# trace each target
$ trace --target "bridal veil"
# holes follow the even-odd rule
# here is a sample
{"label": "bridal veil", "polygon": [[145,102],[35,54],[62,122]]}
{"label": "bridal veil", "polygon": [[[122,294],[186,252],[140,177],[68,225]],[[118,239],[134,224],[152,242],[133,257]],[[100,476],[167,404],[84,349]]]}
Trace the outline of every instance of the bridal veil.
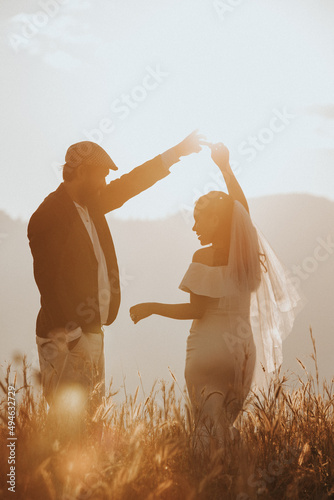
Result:
{"label": "bridal veil", "polygon": [[283,360],[282,349],[282,343],[292,330],[295,318],[301,307],[301,296],[288,277],[288,273],[265,238],[260,231],[253,223],[247,211],[240,202],[234,201],[232,220],[229,259],[227,269],[227,278],[230,283],[234,283],[238,294],[250,293],[250,318],[251,332],[245,330],[245,334],[252,334],[256,348],[256,363],[252,383],[252,388],[264,389],[268,387],[268,375],[280,366]]}

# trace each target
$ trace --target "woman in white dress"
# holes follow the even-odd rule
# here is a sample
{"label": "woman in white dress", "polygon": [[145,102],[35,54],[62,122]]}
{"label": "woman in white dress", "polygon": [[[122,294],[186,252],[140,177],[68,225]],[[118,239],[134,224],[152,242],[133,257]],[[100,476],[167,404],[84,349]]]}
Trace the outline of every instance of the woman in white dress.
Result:
{"label": "woman in white dress", "polygon": [[195,252],[193,259],[180,285],[181,289],[190,294],[190,302],[180,304],[144,303],[133,306],[129,311],[134,324],[153,314],[176,319],[193,320],[187,343],[185,377],[189,395],[193,408],[201,423],[200,427],[205,444],[209,435],[216,435],[220,442],[229,427],[232,436],[237,432],[233,425],[242,408],[251,387],[266,388],[266,376],[282,363],[282,341],[291,330],[294,317],[294,309],[298,301],[298,295],[287,279],[283,268],[267,243],[251,222],[246,198],[230,167],[228,150],[222,143],[210,145],[212,158],[224,176],[229,195],[215,190],[196,201],[194,212],[195,223],[193,227],[203,248]]}

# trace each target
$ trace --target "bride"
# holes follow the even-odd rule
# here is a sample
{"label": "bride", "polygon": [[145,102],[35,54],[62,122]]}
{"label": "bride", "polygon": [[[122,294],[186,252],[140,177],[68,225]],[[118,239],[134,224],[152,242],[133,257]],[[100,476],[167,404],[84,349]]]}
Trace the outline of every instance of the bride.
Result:
{"label": "bride", "polygon": [[282,364],[282,341],[291,331],[299,296],[287,277],[285,271],[269,245],[251,221],[247,200],[229,164],[229,151],[222,143],[214,144],[206,143],[211,149],[211,156],[223,175],[229,194],[213,191],[199,198],[195,205],[194,216],[195,223],[193,227],[203,248],[197,250],[179,288],[190,295],[189,302],[180,304],[142,303],[130,308],[131,319],[135,323],[153,314],[181,320],[193,320],[187,342],[185,377],[189,396],[195,414],[200,420],[202,444],[207,443],[211,433],[221,442],[229,427],[232,438],[239,433],[233,425],[243,407],[244,402],[251,388],[266,388],[268,384],[268,375]]}

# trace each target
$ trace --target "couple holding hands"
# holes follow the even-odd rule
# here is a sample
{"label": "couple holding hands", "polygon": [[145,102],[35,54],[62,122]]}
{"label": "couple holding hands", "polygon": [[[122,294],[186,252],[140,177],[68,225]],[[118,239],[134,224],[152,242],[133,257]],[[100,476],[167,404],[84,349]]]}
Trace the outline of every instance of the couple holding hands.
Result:
{"label": "couple holding hands", "polygon": [[188,301],[180,304],[142,303],[130,308],[131,319],[136,323],[153,314],[180,320],[193,320],[187,342],[185,377],[190,400],[194,411],[201,415],[200,436],[203,444],[209,441],[209,434],[213,433],[220,443],[228,430],[233,435],[238,433],[233,424],[241,411],[251,387],[265,387],[268,374],[282,363],[282,341],[291,331],[299,297],[270,246],[252,222],[246,198],[230,166],[228,149],[221,143],[211,144],[195,131],[178,145],[106,185],[105,178],[116,166],[107,153],[97,144],[87,141],[76,143],[67,150],[63,172],[64,182],[42,202],[29,221],[28,236],[34,263],[34,276],[41,295],[41,305],[36,324],[36,336],[44,395],[51,409],[59,408],[69,390],[82,391],[84,403],[82,409],[93,415],[105,395],[104,344],[103,325],[111,325],[116,318],[120,304],[119,274],[115,250],[105,214],[120,207],[127,201],[170,174],[169,168],[184,156],[198,152],[205,146],[211,148],[211,156],[224,178],[228,193],[213,191],[199,198],[194,207],[194,230],[202,247],[195,254],[179,287],[188,294]]}

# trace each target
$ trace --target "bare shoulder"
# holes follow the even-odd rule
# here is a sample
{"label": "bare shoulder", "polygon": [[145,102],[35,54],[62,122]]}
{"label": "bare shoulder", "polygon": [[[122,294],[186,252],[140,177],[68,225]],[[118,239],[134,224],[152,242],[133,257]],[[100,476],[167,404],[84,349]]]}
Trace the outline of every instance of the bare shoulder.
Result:
{"label": "bare shoulder", "polygon": [[193,257],[192,262],[196,263],[200,263],[211,266],[212,264],[213,256],[213,252],[212,247],[206,247],[198,250],[194,253]]}

